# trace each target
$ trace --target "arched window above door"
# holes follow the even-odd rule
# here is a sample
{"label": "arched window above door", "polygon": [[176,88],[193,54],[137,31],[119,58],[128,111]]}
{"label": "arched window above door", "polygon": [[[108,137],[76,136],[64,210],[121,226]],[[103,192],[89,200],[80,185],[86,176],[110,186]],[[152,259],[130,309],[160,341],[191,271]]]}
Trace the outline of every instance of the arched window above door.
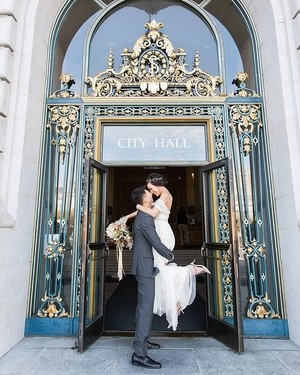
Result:
{"label": "arched window above door", "polygon": [[[190,71],[192,68],[195,51],[198,50],[202,69],[212,75],[219,75],[223,77],[223,92],[230,93],[234,88],[232,81],[236,73],[243,71],[243,65],[240,53],[237,46],[227,28],[215,17],[202,8],[193,1],[186,2],[170,0],[158,1],[135,0],[131,1],[116,2],[115,8],[113,2],[99,13],[99,8],[91,7],[85,18],[81,26],[77,23],[78,28],[65,51],[62,65],[55,60],[55,75],[56,89],[59,83],[58,79],[61,73],[71,73],[76,83],[73,89],[79,93],[84,94],[84,81],[87,76],[93,76],[107,68],[108,54],[113,51],[116,70],[121,64],[121,54],[125,48],[132,48],[137,38],[145,32],[144,26],[149,20],[153,19],[164,24],[163,33],[167,35],[173,44],[174,48],[183,48],[186,54],[186,62]],[[63,26],[59,35],[63,35],[67,26]],[[56,39],[65,41],[66,36]],[[60,48],[60,54],[64,53]]]}
{"label": "arched window above door", "polygon": [[[82,40],[84,29],[90,23],[94,16],[101,8],[94,0],[82,0],[72,1],[68,0],[62,7],[53,26],[49,50],[49,74],[47,78],[48,82],[48,94],[52,93],[60,88],[60,77],[65,68],[68,69],[73,69],[72,63],[77,67],[82,64],[83,53],[82,52],[83,41]],[[66,58],[68,61],[68,66],[65,66]],[[77,75],[77,81],[81,78]],[[71,70],[69,73],[72,74]]]}

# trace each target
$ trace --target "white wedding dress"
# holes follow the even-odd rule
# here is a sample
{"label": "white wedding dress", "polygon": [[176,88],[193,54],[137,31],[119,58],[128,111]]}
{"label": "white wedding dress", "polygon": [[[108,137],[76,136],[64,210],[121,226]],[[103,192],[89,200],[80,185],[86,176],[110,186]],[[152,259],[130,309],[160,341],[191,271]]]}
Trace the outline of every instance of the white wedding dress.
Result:
{"label": "white wedding dress", "polygon": [[[196,294],[196,277],[194,274],[191,266],[177,266],[177,264],[173,263],[166,265],[167,259],[163,257],[153,248],[154,260],[154,264],[160,271],[155,278],[155,290],[154,313],[160,316],[165,315],[170,327],[175,331],[177,328],[179,311],[183,310],[194,301]],[[154,220],[157,233],[159,236],[163,244],[170,249],[173,250],[175,245],[175,239],[174,234],[168,221],[170,213],[164,202],[159,198],[154,204],[154,205],[159,211]]]}

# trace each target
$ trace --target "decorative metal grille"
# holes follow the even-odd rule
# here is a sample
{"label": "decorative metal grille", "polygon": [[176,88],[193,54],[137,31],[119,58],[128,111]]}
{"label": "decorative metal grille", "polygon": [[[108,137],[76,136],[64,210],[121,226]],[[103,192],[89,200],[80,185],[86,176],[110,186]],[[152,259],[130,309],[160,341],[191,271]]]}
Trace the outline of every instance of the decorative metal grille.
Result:
{"label": "decorative metal grille", "polygon": [[[198,52],[195,53],[193,71],[185,70],[185,54],[182,48],[175,50],[167,37],[157,30],[163,26],[153,21],[146,25],[149,31],[138,39],[132,50],[124,49],[123,62],[120,72],[114,71],[114,60],[112,51],[109,56],[108,69],[94,77],[87,77],[88,95],[96,98],[92,104],[84,105],[82,99],[69,89],[74,82],[70,74],[61,75],[62,88],[50,96],[48,107],[48,122],[46,126],[44,169],[44,190],[41,211],[42,223],[40,233],[40,245],[44,254],[39,278],[44,283],[40,287],[37,315],[41,317],[60,317],[69,316],[64,284],[71,276],[67,273],[72,269],[76,274],[71,277],[75,280],[73,288],[69,293],[77,294],[72,298],[74,306],[69,306],[72,311],[78,312],[79,290],[80,252],[78,252],[77,267],[65,267],[66,257],[70,263],[73,244],[72,233],[74,222],[75,171],[77,167],[81,166],[85,157],[94,157],[94,135],[97,118],[150,118],[164,119],[168,117],[210,119],[213,127],[212,133],[213,139],[211,161],[220,160],[229,156],[226,122],[228,115],[231,134],[232,152],[234,160],[237,190],[237,203],[241,220],[243,247],[247,263],[250,295],[247,316],[253,318],[269,318],[279,317],[271,303],[268,280],[272,278],[268,271],[266,258],[267,252],[264,232],[265,228],[266,210],[264,206],[263,181],[267,168],[266,158],[262,151],[264,135],[261,119],[261,101],[256,93],[246,88],[244,82],[247,77],[246,73],[239,74],[235,81],[238,87],[228,98],[228,103],[220,104],[212,99],[219,95],[218,88],[222,81],[220,77],[213,77],[200,69]],[[224,169],[220,168],[216,177],[218,206],[218,235],[221,243],[230,243],[226,178]],[[198,104],[176,104],[176,100],[171,104],[153,104],[141,105],[132,101],[128,104],[101,104],[101,98],[124,97],[140,97],[203,97],[210,98],[211,102],[206,101]],[[222,256],[222,271],[224,306],[224,312],[227,317],[233,316],[232,280],[229,253]],[[80,112],[84,113],[82,145],[79,141]],[[76,189],[82,190],[83,180]],[[80,158],[76,156],[80,147]]]}
{"label": "decorative metal grille", "polygon": [[[46,126],[46,144],[45,146],[46,158],[44,170],[45,175],[44,178],[44,203],[42,215],[44,224],[43,233],[41,240],[43,251],[43,260],[42,269],[44,274],[43,278],[44,282],[40,289],[42,295],[41,304],[38,309],[37,315],[40,317],[62,317],[70,315],[65,308],[67,304],[63,298],[64,294],[64,285],[70,283],[71,276],[70,271],[70,264],[66,265],[66,260],[69,264],[72,260],[71,254],[73,243],[74,211],[75,181],[76,156],[78,140],[79,120],[80,107],[75,105],[67,105],[61,104],[57,105],[48,106],[48,122]],[[60,95],[64,95],[68,91],[60,90]]]}
{"label": "decorative metal grille", "polygon": [[[236,203],[239,208],[239,214],[242,233],[242,242],[241,246],[245,256],[247,266],[249,291],[250,297],[246,315],[250,318],[258,318],[262,319],[279,318],[279,314],[275,312],[271,302],[268,281],[270,277],[268,273],[267,261],[268,249],[266,245],[265,231],[266,227],[266,206],[265,191],[266,187],[264,183],[266,179],[265,159],[263,150],[264,144],[264,129],[261,117],[261,104],[247,102],[228,105],[229,115],[229,125],[231,132],[232,149],[234,158],[237,196]],[[233,96],[240,98],[251,97],[257,97],[256,93],[246,88],[244,82],[247,76],[243,75],[237,76],[239,88],[235,92]]]}

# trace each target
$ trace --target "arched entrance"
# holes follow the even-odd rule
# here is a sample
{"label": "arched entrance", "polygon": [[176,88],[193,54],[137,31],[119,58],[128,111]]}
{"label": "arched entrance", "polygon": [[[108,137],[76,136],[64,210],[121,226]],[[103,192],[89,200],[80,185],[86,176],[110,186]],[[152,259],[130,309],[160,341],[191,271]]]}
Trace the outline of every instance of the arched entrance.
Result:
{"label": "arched entrance", "polygon": [[[136,165],[141,167],[153,165],[152,156],[144,159],[142,154],[132,157],[132,147],[129,154],[119,152],[112,155],[111,149],[105,149],[111,136],[118,133],[110,131],[115,126],[119,126],[118,130],[137,128],[142,131],[159,125],[160,132],[172,125],[174,132],[184,129],[185,134],[192,128],[197,131],[204,124],[205,136],[201,146],[194,141],[201,138],[192,136],[194,151],[189,160],[186,153],[177,160],[174,152],[171,159],[165,159],[166,154],[161,154],[154,164],[185,168],[198,167],[230,157],[234,160],[236,189],[238,198],[235,203],[235,210],[239,215],[236,224],[240,226],[240,260],[248,274],[244,278],[249,284],[244,288],[246,299],[244,306],[248,319],[260,317],[280,318],[279,310],[280,294],[270,290],[264,279],[273,277],[271,269],[276,265],[264,256],[266,243],[276,251],[272,230],[265,231],[263,217],[271,217],[272,200],[267,188],[269,182],[264,180],[265,168],[268,162],[265,145],[265,135],[263,127],[263,99],[253,90],[247,89],[245,85],[246,75],[241,73],[236,79],[236,90],[230,95],[225,95],[218,75],[212,76],[201,69],[198,51],[194,54],[192,70],[187,70],[184,64],[184,49],[174,49],[169,39],[160,33],[158,24],[153,21],[146,34],[135,44],[133,50],[124,49],[122,65],[120,71],[114,69],[114,54],[108,53],[108,69],[96,75],[89,75],[86,80],[87,85],[78,98],[72,90],[72,79],[69,74],[61,75],[62,87],[53,93],[47,102],[47,124],[45,132],[45,166],[41,180],[41,187],[48,187],[40,192],[40,217],[37,239],[37,262],[34,266],[39,272],[33,272],[28,331],[40,330],[45,322],[51,326],[54,319],[60,319],[58,324],[63,332],[72,319],[72,333],[77,331],[80,288],[78,278],[81,273],[81,237],[82,215],[81,217],[84,157],[92,157],[101,162],[107,167]],[[230,243],[227,223],[229,219],[228,210],[217,189],[210,205],[210,214],[216,206],[223,209],[218,213],[214,213],[213,233],[219,233],[214,242]],[[220,267],[224,277],[219,290],[219,298],[226,296],[225,305],[216,309],[215,314],[223,313],[225,317],[232,317],[232,281],[226,272],[232,272],[225,264]],[[154,42],[157,36],[163,43],[155,49],[142,43],[148,38],[151,47]],[[215,186],[221,186],[221,173],[215,173]],[[218,61],[218,71],[222,71],[223,61]],[[266,190],[257,183],[257,173]],[[273,293],[274,307],[267,296]],[[197,150],[204,147],[204,159]],[[221,53],[222,49],[219,42],[217,50]],[[117,160],[110,159],[117,154]],[[104,217],[102,225],[107,224]],[[208,246],[207,251],[214,251]]]}
{"label": "arched entrance", "polygon": [[[87,130],[88,145],[93,145],[93,157],[101,161],[107,166],[116,164],[121,165],[125,162],[135,165],[145,166],[154,165],[204,165],[213,160],[218,160],[217,167],[203,168],[210,177],[206,177],[201,186],[205,186],[205,241],[202,247],[215,272],[209,288],[208,301],[208,331],[225,341],[235,331],[235,344],[229,343],[242,351],[240,316],[240,311],[237,307],[238,285],[236,278],[237,256],[236,243],[231,233],[233,210],[230,203],[229,194],[230,174],[227,163],[222,164],[226,154],[224,132],[224,104],[225,98],[215,93],[222,79],[218,76],[213,77],[200,69],[197,52],[194,59],[194,69],[191,73],[184,68],[184,53],[182,49],[175,51],[169,39],[158,30],[162,25],[154,21],[146,24],[148,32],[139,38],[132,50],[124,50],[122,69],[119,73],[113,69],[114,63],[112,54],[110,54],[108,70],[86,79],[94,97],[106,98],[105,112],[100,111],[103,104],[82,98],[88,104],[86,119],[87,129],[93,128],[92,132]],[[94,300],[94,294],[90,295],[90,286],[96,284],[94,269],[95,265],[89,262],[88,256],[92,254],[90,245],[95,246],[95,242],[87,239],[82,243],[83,255],[83,270],[87,272],[81,278],[82,282],[80,286],[81,294],[79,340],[80,351],[104,330],[104,310],[100,300],[98,309],[92,301],[91,308],[86,306],[86,298]],[[89,206],[83,217],[90,217],[86,224],[86,230],[93,238],[96,228],[90,226],[95,220],[94,215],[102,217],[100,221],[103,225],[105,218],[100,206],[95,210],[97,206],[92,195],[91,214]],[[245,88],[244,81],[247,74],[239,74],[239,87],[234,95],[253,93]],[[90,200],[90,191],[103,191],[105,187],[94,187],[95,176],[91,178],[92,186],[85,199]],[[135,113],[144,115],[143,124],[138,116],[122,117],[118,118],[117,113]],[[189,99],[178,112],[178,102],[173,98],[183,96]],[[198,101],[199,96],[209,98],[214,105],[214,109]],[[115,97],[123,98],[120,111],[115,106]],[[167,120],[161,122],[155,114],[164,113]],[[165,98],[163,105],[156,103],[156,95]],[[216,147],[214,143],[216,132],[222,134]],[[221,286],[216,280],[226,280],[227,286]],[[103,269],[105,254],[96,258],[101,260]],[[104,237],[99,250],[103,253]],[[90,183],[89,177],[85,181],[84,186]],[[165,107],[173,112],[171,117]],[[106,115],[114,113],[113,119]],[[86,155],[88,156],[91,151],[89,146]],[[131,109],[133,97],[135,105]],[[106,228],[102,227],[102,237]],[[104,273],[102,279],[104,291]],[[99,182],[104,180],[99,176]],[[194,116],[197,112],[202,115]],[[127,96],[130,100],[124,101]]]}

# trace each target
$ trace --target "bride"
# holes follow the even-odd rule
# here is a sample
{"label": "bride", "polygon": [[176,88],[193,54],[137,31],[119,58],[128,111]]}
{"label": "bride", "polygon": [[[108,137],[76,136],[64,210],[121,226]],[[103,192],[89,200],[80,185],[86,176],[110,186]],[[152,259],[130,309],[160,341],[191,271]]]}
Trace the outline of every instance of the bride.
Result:
{"label": "bride", "polygon": [[[153,248],[154,262],[154,266],[158,268],[160,272],[155,276],[155,296],[153,312],[161,317],[164,313],[169,324],[168,328],[177,329],[178,321],[178,315],[189,305],[194,301],[196,294],[196,276],[205,273],[211,273],[204,265],[195,265],[194,262],[186,266],[178,266],[174,263],[170,263]],[[175,244],[175,239],[174,234],[168,221],[172,205],[173,198],[166,186],[168,182],[164,175],[153,173],[148,176],[146,182],[146,186],[149,191],[158,198],[154,203],[152,208],[146,208],[141,205],[137,205],[137,209],[145,212],[151,215],[154,219],[156,231],[164,245],[173,251]],[[125,224],[128,219],[136,216],[137,211],[127,215],[121,219]]]}

